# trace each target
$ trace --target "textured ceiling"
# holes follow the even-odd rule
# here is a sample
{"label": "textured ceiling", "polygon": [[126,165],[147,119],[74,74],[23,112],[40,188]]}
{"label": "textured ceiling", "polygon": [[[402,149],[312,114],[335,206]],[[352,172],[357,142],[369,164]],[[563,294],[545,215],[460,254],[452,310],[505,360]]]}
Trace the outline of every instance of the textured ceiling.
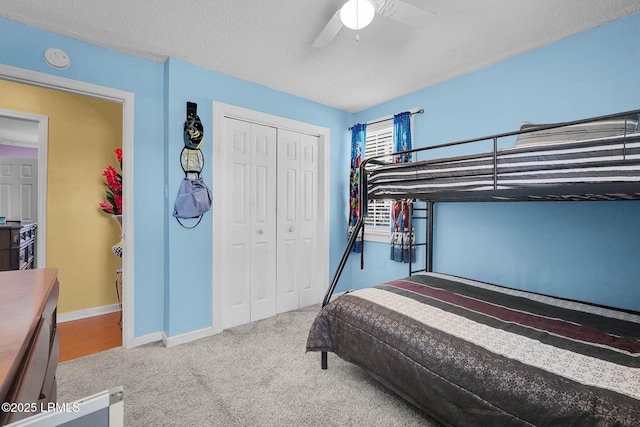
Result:
{"label": "textured ceiling", "polygon": [[8,19],[98,45],[156,61],[164,61],[168,56],[350,112],[355,112],[469,72],[636,12],[640,10],[640,0],[401,0],[436,14],[419,29],[378,14],[370,26],[360,31],[360,41],[356,43],[354,31],[342,28],[330,44],[320,49],[312,47],[313,42],[344,0],[75,0],[0,0],[0,16]]}

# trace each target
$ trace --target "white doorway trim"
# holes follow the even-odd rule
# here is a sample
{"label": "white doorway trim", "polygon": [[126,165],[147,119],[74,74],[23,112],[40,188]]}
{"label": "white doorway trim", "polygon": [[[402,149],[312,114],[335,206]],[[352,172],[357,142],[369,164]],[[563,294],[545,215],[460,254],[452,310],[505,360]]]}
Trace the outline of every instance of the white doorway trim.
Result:
{"label": "white doorway trim", "polygon": [[47,116],[0,109],[0,116],[28,121],[37,123],[38,172],[37,186],[38,190],[38,206],[37,217],[38,235],[36,248],[36,267],[39,268],[46,265],[46,212],[47,191],[40,191],[47,188],[48,148],[48,118]]}
{"label": "white doorway trim", "polygon": [[[216,196],[220,194],[224,179],[221,174],[221,151],[223,120],[226,117],[298,132],[318,136],[320,146],[318,150],[321,164],[318,171],[319,183],[319,192],[322,196],[321,219],[322,230],[319,234],[321,246],[318,250],[319,256],[317,262],[321,267],[322,283],[329,284],[329,163],[330,129],[307,123],[227,104],[214,101],[212,107],[213,114],[212,125],[212,164],[211,187],[214,201],[212,208],[212,322],[214,334],[221,332],[222,291],[221,241],[220,237],[222,232],[221,211],[222,206],[216,201]],[[324,294],[325,288],[318,291]],[[321,301],[322,295],[317,299]]]}
{"label": "white doorway trim", "polygon": [[[123,288],[123,347],[130,348],[135,346],[134,326],[135,312],[134,297],[135,293],[134,272],[134,170],[134,93],[69,79],[52,75],[0,64],[0,79],[78,94],[122,104],[123,114],[123,151],[125,160],[123,164],[123,172],[127,179],[127,184],[123,189],[123,205],[125,206],[123,218],[123,246],[124,250],[123,263],[123,282],[127,284]],[[46,171],[41,176],[46,176]]]}

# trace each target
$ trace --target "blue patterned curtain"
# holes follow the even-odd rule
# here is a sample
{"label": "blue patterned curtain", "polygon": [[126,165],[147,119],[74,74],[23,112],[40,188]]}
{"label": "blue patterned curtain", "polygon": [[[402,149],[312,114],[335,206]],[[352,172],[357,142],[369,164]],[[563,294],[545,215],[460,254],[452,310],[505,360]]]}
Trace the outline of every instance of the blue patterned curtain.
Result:
{"label": "blue patterned curtain", "polygon": [[[412,262],[415,262],[415,251],[411,251],[409,247],[413,242],[413,228],[411,222],[411,203],[407,201],[392,201],[391,206],[391,238],[390,259],[397,262],[403,262],[408,263],[410,251],[412,258]],[[410,112],[404,112],[394,116],[394,129],[393,133],[394,145],[394,152],[406,151],[412,149],[410,122]],[[411,162],[412,158],[412,152],[399,155],[395,155],[393,159],[395,163]]]}
{"label": "blue patterned curtain", "polygon": [[[351,157],[350,175],[349,220],[349,236],[350,236],[356,223],[360,216],[359,196],[360,192],[359,183],[359,168],[364,156],[366,141],[366,124],[356,124],[352,130]],[[353,252],[362,252],[362,236],[360,236],[353,248]]]}

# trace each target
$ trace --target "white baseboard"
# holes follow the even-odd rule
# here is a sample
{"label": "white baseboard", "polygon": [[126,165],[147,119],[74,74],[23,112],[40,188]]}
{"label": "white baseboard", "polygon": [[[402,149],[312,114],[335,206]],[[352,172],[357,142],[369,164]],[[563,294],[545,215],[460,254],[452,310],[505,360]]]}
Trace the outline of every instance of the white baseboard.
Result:
{"label": "white baseboard", "polygon": [[134,338],[134,347],[135,347],[163,340],[164,333],[162,332],[155,332],[153,333],[152,333],[137,337]]}
{"label": "white baseboard", "polygon": [[170,337],[167,336],[163,330],[162,335],[162,340],[164,344],[167,348],[203,338],[213,335],[213,327],[208,327],[206,328]]}
{"label": "white baseboard", "polygon": [[113,304],[111,305],[96,307],[88,309],[65,313],[57,314],[57,322],[60,323],[87,318],[110,313],[116,312],[120,310],[120,306],[117,304]]}
{"label": "white baseboard", "polygon": [[[213,335],[213,328],[209,327],[200,330],[194,331],[179,335],[168,337],[164,331],[156,332],[141,336],[135,337],[133,345],[135,347],[159,341],[162,341],[167,348],[185,343]],[[114,304],[66,313],[58,314],[56,322],[60,323],[88,318],[100,315],[116,312],[120,310],[119,304]]]}

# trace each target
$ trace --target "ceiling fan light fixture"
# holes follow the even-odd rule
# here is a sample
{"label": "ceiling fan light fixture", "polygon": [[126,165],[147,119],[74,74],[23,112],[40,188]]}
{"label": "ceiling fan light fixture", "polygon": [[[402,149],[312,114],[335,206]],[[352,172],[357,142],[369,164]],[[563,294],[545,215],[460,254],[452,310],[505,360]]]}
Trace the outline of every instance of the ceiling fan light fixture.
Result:
{"label": "ceiling fan light fixture", "polygon": [[370,0],[348,0],[342,7],[340,11],[340,18],[344,26],[353,30],[359,30],[369,25],[373,20],[375,13],[375,7]]}

